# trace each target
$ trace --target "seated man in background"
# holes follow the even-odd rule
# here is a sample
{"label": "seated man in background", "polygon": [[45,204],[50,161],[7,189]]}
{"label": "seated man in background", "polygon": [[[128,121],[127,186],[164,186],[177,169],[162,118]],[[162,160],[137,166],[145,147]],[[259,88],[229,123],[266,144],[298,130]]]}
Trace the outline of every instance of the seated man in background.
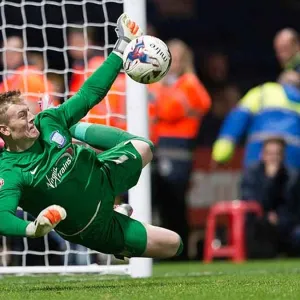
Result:
{"label": "seated man in background", "polygon": [[[260,161],[248,167],[244,172],[241,184],[241,199],[246,201],[249,200],[255,200],[261,205],[264,211],[264,219],[256,220],[249,218],[249,223],[247,227],[248,245],[248,253],[250,257],[259,255],[260,257],[273,256],[283,251],[291,255],[300,254],[300,212],[299,175],[297,171],[287,167],[284,164],[284,157],[285,143],[283,139],[275,137],[268,139],[264,142]],[[257,249],[259,253],[255,253]]]}

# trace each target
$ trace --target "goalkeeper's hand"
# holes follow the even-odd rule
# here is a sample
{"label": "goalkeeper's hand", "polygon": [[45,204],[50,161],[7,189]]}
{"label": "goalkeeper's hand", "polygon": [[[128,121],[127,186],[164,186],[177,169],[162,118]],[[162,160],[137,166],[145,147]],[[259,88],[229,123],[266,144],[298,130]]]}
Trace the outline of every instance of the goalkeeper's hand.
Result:
{"label": "goalkeeper's hand", "polygon": [[115,30],[117,34],[118,38],[118,40],[115,45],[114,49],[115,53],[119,55],[121,59],[125,49],[129,42],[136,38],[141,36],[143,33],[141,29],[137,23],[130,19],[128,15],[124,13],[118,18],[117,23],[117,25]]}
{"label": "goalkeeper's hand", "polygon": [[34,222],[29,223],[27,227],[26,228],[26,236],[34,238],[41,237],[47,234],[59,224],[59,222],[65,219],[67,215],[65,209],[60,206],[56,205],[51,205],[42,211],[38,216]]}

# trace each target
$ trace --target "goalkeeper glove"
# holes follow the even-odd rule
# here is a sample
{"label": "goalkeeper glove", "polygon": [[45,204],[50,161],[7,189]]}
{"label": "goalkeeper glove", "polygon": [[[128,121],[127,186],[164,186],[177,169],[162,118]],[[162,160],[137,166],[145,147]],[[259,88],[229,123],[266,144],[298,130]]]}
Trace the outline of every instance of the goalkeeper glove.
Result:
{"label": "goalkeeper glove", "polygon": [[40,213],[34,222],[29,223],[27,227],[26,228],[26,236],[34,238],[41,237],[47,234],[58,225],[61,221],[65,219],[67,215],[65,209],[60,206],[56,205],[51,205],[45,209],[41,212]]}
{"label": "goalkeeper glove", "polygon": [[136,22],[132,21],[126,13],[124,13],[118,18],[117,23],[117,25],[115,30],[118,37],[118,39],[114,47],[114,51],[116,54],[122,58],[125,49],[128,44],[134,39],[141,36],[143,33],[139,26]]}

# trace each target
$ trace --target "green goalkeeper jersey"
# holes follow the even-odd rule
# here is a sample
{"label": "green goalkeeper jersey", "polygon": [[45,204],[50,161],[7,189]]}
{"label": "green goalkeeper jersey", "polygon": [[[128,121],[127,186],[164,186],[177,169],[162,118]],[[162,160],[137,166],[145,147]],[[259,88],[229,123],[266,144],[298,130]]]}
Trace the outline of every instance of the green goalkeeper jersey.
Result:
{"label": "green goalkeeper jersey", "polygon": [[[67,212],[67,218],[57,226],[57,230],[67,235],[72,235],[86,227],[100,208],[101,200],[106,197],[114,197],[109,187],[110,183],[99,173],[108,171],[103,166],[101,161],[93,150],[72,144],[72,138],[69,128],[76,123],[96,104],[106,95],[122,66],[122,59],[112,53],[99,69],[85,82],[79,92],[59,107],[48,109],[38,114],[35,119],[35,124],[40,132],[40,136],[30,148],[22,152],[12,152],[4,150],[0,155],[0,234],[4,235],[25,236],[26,229],[28,222],[19,218],[15,215],[18,205],[36,217],[41,210],[53,204],[59,205],[65,208]],[[101,177],[103,182],[98,182]]]}

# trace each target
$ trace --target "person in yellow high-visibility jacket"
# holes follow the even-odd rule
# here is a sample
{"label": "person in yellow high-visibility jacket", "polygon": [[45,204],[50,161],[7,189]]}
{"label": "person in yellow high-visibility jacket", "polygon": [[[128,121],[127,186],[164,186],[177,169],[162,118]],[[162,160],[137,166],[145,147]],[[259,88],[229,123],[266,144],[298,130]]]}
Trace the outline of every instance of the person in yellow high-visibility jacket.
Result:
{"label": "person in yellow high-visibility jacket", "polygon": [[294,71],[285,71],[280,76],[277,82],[269,82],[253,88],[242,98],[237,107],[231,111],[225,120],[220,131],[219,136],[213,147],[212,160],[218,163],[225,163],[229,161],[234,153],[235,146],[246,133],[247,137],[244,164],[246,166],[259,160],[263,142],[266,138],[275,137],[283,137],[286,143],[286,163],[291,166],[300,168],[300,74]]}

